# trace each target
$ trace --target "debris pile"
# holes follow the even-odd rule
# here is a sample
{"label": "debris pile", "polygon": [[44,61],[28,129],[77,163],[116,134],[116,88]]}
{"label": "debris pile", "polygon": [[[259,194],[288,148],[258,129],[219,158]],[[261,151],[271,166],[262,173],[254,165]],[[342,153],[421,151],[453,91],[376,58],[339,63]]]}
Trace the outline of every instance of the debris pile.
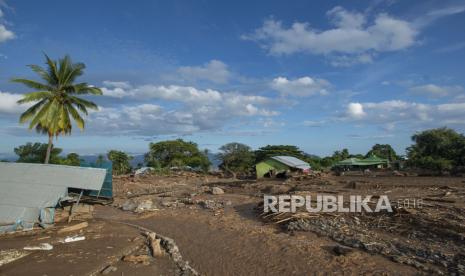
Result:
{"label": "debris pile", "polygon": [[[394,212],[369,213],[365,212],[357,213],[311,213],[303,211],[295,213],[261,213],[260,217],[265,221],[277,224],[287,231],[306,231],[329,237],[345,246],[357,248],[373,253],[383,255],[397,262],[407,264],[431,273],[451,273],[465,274],[465,218],[459,208],[450,208],[438,205],[427,205],[420,209],[411,209],[399,207],[394,204],[393,208]],[[263,202],[256,209],[263,210]],[[343,254],[339,248],[337,254]]]}

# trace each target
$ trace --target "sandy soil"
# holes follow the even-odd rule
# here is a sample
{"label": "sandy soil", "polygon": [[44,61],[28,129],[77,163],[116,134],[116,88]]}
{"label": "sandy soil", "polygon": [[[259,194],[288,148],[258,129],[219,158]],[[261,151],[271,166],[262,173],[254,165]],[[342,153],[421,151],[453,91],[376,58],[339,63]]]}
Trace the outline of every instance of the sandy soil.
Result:
{"label": "sandy soil", "polygon": [[[184,259],[201,275],[279,275],[338,274],[414,275],[423,274],[461,274],[465,258],[465,220],[463,211],[465,207],[465,178],[441,177],[339,176],[324,175],[306,179],[251,181],[237,181],[210,176],[199,176],[192,173],[168,177],[117,177],[114,182],[115,200],[111,206],[95,206],[94,218],[83,234],[90,239],[70,244],[59,244],[51,251],[36,252],[6,265],[0,266],[0,275],[30,275],[30,271],[50,275],[84,275],[98,271],[110,263],[118,269],[108,275],[171,275],[180,273],[169,257],[154,260],[148,265],[125,263],[119,259],[144,241],[140,230],[122,223],[144,227],[175,240]],[[324,216],[307,219],[290,217],[283,223],[278,223],[271,217],[264,218],[260,206],[263,194],[292,194],[305,195],[328,194],[348,196],[353,195],[388,195],[392,203],[407,199],[422,199],[422,209],[395,205],[396,212],[392,215],[383,214],[373,215],[367,214]],[[54,243],[59,237],[52,229],[24,235],[20,234],[0,237],[0,249],[22,248],[26,244],[49,241]],[[350,247],[348,253],[338,254],[334,249],[343,245]],[[221,187],[226,193],[215,195],[211,194],[212,187]],[[138,204],[151,202],[149,209],[138,209]]]}

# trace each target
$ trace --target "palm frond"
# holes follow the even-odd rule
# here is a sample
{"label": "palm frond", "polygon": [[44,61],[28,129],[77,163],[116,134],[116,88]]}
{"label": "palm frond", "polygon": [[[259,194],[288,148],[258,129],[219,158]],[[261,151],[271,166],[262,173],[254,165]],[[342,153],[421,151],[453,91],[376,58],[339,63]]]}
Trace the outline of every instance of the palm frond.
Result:
{"label": "palm frond", "polygon": [[76,64],[72,64],[71,68],[64,77],[64,81],[63,83],[64,85],[68,85],[74,82],[76,78],[82,75],[83,75],[83,71],[85,68],[85,64],[83,63],[74,63]]}
{"label": "palm frond", "polygon": [[37,111],[45,104],[47,100],[44,99],[35,104],[22,113],[20,117],[20,123],[23,123],[29,120],[35,115],[36,115]]}
{"label": "palm frond", "polygon": [[67,107],[69,112],[75,121],[77,125],[81,130],[84,129],[85,125],[85,123],[83,119],[80,115],[78,111],[71,105],[68,105]]}
{"label": "palm frond", "polygon": [[35,129],[37,133],[46,134],[50,133],[49,132],[47,128],[43,126],[40,123],[36,125]]}
{"label": "palm frond", "polygon": [[58,115],[59,117],[56,133],[65,134],[70,134],[72,129],[71,121],[69,115],[69,113],[66,105],[61,105]]}
{"label": "palm frond", "polygon": [[29,126],[29,129],[31,129],[35,127],[40,124],[42,126],[46,126],[45,122],[43,122],[44,119],[49,111],[51,104],[52,106],[52,101],[48,101],[50,102],[45,103],[36,114],[32,119]]}
{"label": "palm frond", "polygon": [[71,67],[72,66],[70,58],[68,55],[65,55],[64,58],[59,59],[58,64],[59,64],[57,76],[61,85],[64,85],[65,83],[65,77],[70,69],[71,70],[72,70]]}
{"label": "palm frond", "polygon": [[94,110],[98,110],[98,105],[90,101],[80,98],[74,96],[70,96],[68,97],[71,103],[76,105],[77,106],[82,106],[85,108],[93,109]]}
{"label": "palm frond", "polygon": [[42,79],[49,83],[51,82],[51,78],[48,72],[43,67],[36,65],[28,65],[31,69],[39,75],[40,75]]}
{"label": "palm frond", "polygon": [[15,79],[11,79],[12,82],[19,83],[23,84],[33,89],[35,89],[45,91],[49,91],[53,89],[51,86],[35,81],[27,79],[17,78],[13,78]]}
{"label": "palm frond", "polygon": [[64,89],[69,93],[76,94],[85,94],[102,95],[102,93],[101,89],[87,84],[88,83],[79,83],[77,84],[65,87]]}
{"label": "palm frond", "polygon": [[46,63],[48,66],[48,71],[51,78],[50,84],[57,85],[59,85],[59,80],[57,66],[56,62],[49,58],[48,55],[44,54],[46,58]]}
{"label": "palm frond", "polygon": [[37,91],[39,92],[34,92],[28,93],[23,95],[23,98],[17,101],[18,104],[29,103],[27,102],[32,102],[36,101],[50,98],[52,95],[53,94],[49,91]]}

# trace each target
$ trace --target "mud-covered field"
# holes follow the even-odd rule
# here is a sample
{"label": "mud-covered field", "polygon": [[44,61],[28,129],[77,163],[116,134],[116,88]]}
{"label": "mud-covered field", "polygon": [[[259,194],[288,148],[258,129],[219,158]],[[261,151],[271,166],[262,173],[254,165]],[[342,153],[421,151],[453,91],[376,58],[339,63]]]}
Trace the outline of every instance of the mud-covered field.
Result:
{"label": "mud-covered field", "polygon": [[[92,218],[85,219],[89,226],[76,232],[59,234],[60,229],[81,221],[58,223],[53,229],[0,236],[0,261],[8,250],[22,251],[23,246],[47,242],[55,245],[51,251],[29,251],[25,256],[0,266],[0,275],[26,275],[30,269],[41,275],[83,275],[90,274],[123,275],[167,275],[180,274],[221,275],[307,275],[311,273],[384,274],[440,274],[465,274],[465,179],[456,177],[372,176],[336,176],[325,174],[300,179],[250,180],[237,180],[186,173],[171,176],[123,176],[114,178],[114,201],[108,206],[94,206]],[[394,212],[366,213],[309,213],[302,209],[295,213],[263,213],[263,197],[265,195],[341,195],[347,198],[351,195],[372,195],[372,206],[381,195],[388,195]],[[165,248],[163,256],[152,256],[147,242],[146,231],[151,231],[175,241],[180,255],[173,254],[169,246]],[[57,241],[68,235],[85,235],[87,240],[65,244]],[[125,261],[125,256],[147,256],[147,261],[135,262]]]}

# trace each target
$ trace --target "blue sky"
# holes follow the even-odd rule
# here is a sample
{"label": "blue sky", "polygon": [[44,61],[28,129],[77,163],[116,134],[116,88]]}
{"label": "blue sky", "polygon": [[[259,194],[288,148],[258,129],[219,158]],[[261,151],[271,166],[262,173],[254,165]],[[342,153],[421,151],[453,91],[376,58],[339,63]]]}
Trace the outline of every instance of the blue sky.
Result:
{"label": "blue sky", "polygon": [[84,62],[87,66],[85,75],[80,79],[102,88],[105,96],[90,98],[100,105],[100,111],[89,114],[85,131],[74,130],[72,136],[59,137],[56,144],[67,152],[86,154],[105,152],[110,149],[119,149],[134,153],[147,152],[148,142],[177,138],[196,141],[201,147],[216,151],[222,144],[235,141],[245,143],[255,148],[269,144],[293,144],[312,154],[325,155],[344,147],[355,153],[366,153],[374,143],[390,143],[401,154],[410,143],[410,136],[416,131],[434,127],[449,126],[461,132],[465,131],[465,1],[216,1],[139,1],[130,4],[126,1],[0,1],[0,154],[12,154],[14,147],[29,141],[46,142],[46,137],[40,136],[18,124],[18,115],[28,107],[15,104],[27,89],[9,81],[12,77],[37,78],[26,65],[44,63],[43,51],[55,59],[69,53],[74,61]]}

